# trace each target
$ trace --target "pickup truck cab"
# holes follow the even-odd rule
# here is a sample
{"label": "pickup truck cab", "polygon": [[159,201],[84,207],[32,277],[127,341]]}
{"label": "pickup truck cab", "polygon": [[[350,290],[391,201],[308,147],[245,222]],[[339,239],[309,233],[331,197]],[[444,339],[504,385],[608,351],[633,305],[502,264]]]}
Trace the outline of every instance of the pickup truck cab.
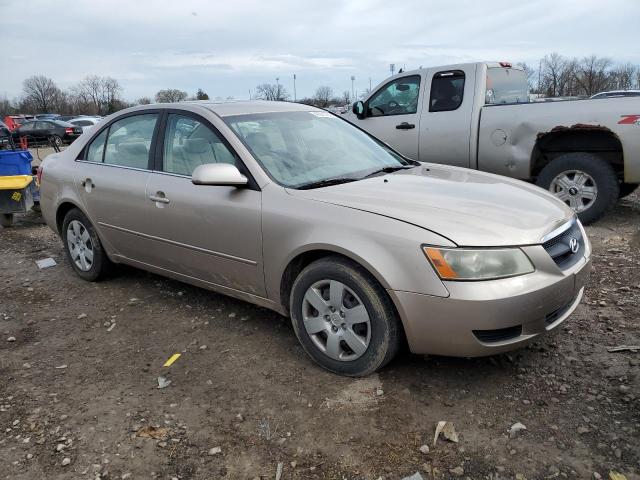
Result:
{"label": "pickup truck cab", "polygon": [[476,169],[532,182],[550,191],[576,211],[583,223],[590,223],[600,217],[621,197],[633,192],[640,182],[640,97],[590,99],[553,102],[530,102],[525,71],[506,62],[481,62],[420,69],[400,73],[389,78],[375,88],[366,100],[354,103],[346,119],[380,139],[411,159]]}

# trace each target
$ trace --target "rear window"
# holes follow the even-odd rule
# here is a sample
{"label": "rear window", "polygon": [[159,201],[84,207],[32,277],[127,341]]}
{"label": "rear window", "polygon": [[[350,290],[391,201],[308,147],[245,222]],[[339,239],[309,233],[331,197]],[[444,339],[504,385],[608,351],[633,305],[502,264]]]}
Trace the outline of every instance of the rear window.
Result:
{"label": "rear window", "polygon": [[526,74],[524,71],[515,69],[499,67],[487,68],[485,104],[498,104],[529,103],[529,95]]}

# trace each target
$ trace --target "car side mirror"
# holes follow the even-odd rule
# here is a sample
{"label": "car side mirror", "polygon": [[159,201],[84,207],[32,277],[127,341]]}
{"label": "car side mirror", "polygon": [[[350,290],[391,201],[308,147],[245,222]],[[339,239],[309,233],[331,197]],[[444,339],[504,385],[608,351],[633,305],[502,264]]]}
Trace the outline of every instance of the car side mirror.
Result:
{"label": "car side mirror", "polygon": [[358,101],[353,104],[352,108],[352,112],[357,116],[357,118],[361,119],[365,118],[365,106],[363,101]]}
{"label": "car side mirror", "polygon": [[196,185],[229,186],[245,186],[248,182],[247,177],[242,174],[235,165],[224,163],[216,163],[214,164],[204,164],[195,168],[192,174],[192,183]]}

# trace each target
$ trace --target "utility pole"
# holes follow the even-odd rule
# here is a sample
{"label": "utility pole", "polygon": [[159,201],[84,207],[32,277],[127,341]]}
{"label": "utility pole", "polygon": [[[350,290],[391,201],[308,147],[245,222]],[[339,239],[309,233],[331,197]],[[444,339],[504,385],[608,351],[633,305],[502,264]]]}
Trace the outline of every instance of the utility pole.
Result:
{"label": "utility pole", "polygon": [[369,77],[369,93],[371,93],[372,87],[371,77]]}
{"label": "utility pole", "polygon": [[394,74],[395,68],[395,64],[391,63],[393,64],[390,64],[390,68],[391,76],[395,75]]}
{"label": "utility pole", "polygon": [[293,80],[294,96],[294,102],[298,101],[297,100],[296,87],[296,75],[294,72],[293,76]]}
{"label": "utility pole", "polygon": [[354,90],[354,86],[355,76],[352,75],[350,78],[351,78],[351,82],[352,84],[351,86],[352,102],[355,102],[356,100]]}
{"label": "utility pole", "polygon": [[280,90],[279,81],[279,77],[276,77],[277,90],[276,91],[276,96],[275,100],[278,101],[280,100]]}

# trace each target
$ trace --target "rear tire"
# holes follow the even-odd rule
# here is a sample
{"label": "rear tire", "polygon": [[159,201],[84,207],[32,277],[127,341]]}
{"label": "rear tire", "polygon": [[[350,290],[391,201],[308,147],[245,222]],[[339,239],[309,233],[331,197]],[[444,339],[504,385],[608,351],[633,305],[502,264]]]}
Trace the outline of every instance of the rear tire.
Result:
{"label": "rear tire", "polygon": [[88,281],[97,281],[105,277],[111,269],[112,265],[104,250],[94,227],[86,216],[78,208],[73,208],[65,215],[62,228],[61,234],[66,256],[75,272],[82,278]]}
{"label": "rear tire", "polygon": [[[594,154],[583,152],[571,152],[558,157],[545,166],[538,177],[536,184],[541,187],[551,191],[575,211],[583,224],[589,224],[598,219],[614,206],[618,199],[619,191],[619,183],[616,173],[610,164]],[[580,185],[580,180],[574,181],[579,178],[587,179],[587,183]]]}
{"label": "rear tire", "polygon": [[7,228],[12,226],[14,218],[14,214],[0,214],[0,226]]}
{"label": "rear tire", "polygon": [[[290,300],[290,311],[294,331],[306,353],[318,364],[329,371],[346,376],[366,376],[382,368],[397,354],[402,338],[402,328],[392,303],[386,292],[366,270],[355,263],[340,257],[334,256],[321,259],[310,264],[299,274],[293,285]],[[339,293],[334,296],[334,285]]]}
{"label": "rear tire", "polygon": [[638,184],[634,184],[624,183],[624,182],[620,184],[619,189],[619,198],[623,198],[631,194],[637,189],[639,185]]}

